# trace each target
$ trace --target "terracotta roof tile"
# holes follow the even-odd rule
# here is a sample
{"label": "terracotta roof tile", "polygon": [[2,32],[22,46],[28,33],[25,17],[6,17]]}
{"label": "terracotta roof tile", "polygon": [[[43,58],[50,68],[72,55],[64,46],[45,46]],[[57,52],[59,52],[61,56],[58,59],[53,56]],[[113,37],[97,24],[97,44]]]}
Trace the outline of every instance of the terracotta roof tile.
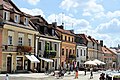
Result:
{"label": "terracotta roof tile", "polygon": [[108,48],[104,47],[102,47],[102,49],[103,53],[110,54],[111,54],[113,53],[109,51]]}
{"label": "terracotta roof tile", "polygon": [[62,29],[58,27],[56,29],[61,32],[64,33],[72,35],[74,34],[70,32],[72,31]]}

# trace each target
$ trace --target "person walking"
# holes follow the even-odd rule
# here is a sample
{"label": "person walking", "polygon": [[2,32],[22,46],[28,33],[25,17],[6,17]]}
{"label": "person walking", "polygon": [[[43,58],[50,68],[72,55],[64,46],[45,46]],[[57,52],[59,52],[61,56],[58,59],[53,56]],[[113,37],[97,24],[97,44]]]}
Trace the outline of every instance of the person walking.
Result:
{"label": "person walking", "polygon": [[86,75],[87,68],[85,66],[84,70],[85,74],[83,75]]}
{"label": "person walking", "polygon": [[94,78],[93,77],[93,68],[90,68],[90,79]]}
{"label": "person walking", "polygon": [[105,80],[105,75],[106,74],[102,73],[101,72],[99,80]]}
{"label": "person walking", "polygon": [[76,66],[75,75],[75,80],[77,78],[78,80],[78,68]]}

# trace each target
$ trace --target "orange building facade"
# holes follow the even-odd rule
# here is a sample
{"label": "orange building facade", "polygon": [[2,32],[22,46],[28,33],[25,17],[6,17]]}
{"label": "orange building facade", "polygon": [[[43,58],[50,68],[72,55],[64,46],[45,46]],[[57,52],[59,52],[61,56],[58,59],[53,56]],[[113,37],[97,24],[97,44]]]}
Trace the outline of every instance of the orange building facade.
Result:
{"label": "orange building facade", "polygon": [[59,55],[61,55],[60,59],[61,63],[60,61],[62,67],[63,65],[64,67],[65,62],[67,65],[69,63],[73,63],[71,62],[75,61],[76,57],[76,44],[74,40],[75,40],[75,36],[73,31],[69,30],[64,30],[64,29],[60,27],[61,28],[57,27],[57,30],[59,34],[60,38],[62,42],[61,43],[61,54]]}

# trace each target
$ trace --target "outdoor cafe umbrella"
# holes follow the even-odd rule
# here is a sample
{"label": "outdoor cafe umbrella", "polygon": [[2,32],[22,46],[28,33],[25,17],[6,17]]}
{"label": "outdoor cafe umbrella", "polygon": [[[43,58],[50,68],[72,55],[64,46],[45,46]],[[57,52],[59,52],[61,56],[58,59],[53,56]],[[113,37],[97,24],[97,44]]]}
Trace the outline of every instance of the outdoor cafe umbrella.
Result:
{"label": "outdoor cafe umbrella", "polygon": [[90,61],[87,61],[83,64],[93,65],[97,65],[94,61],[88,60]]}
{"label": "outdoor cafe umbrella", "polygon": [[97,64],[100,65],[105,64],[105,63],[97,59],[94,59],[96,60],[92,60]]}

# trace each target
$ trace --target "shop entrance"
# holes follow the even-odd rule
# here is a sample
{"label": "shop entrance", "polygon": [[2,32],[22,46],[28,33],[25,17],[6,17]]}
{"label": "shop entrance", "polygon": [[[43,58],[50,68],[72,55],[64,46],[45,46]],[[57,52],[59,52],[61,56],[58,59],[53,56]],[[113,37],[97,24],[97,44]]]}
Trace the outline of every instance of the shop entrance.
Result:
{"label": "shop entrance", "polygon": [[17,57],[17,70],[23,70],[23,57]]}
{"label": "shop entrance", "polygon": [[11,67],[12,61],[12,57],[7,57],[7,72],[10,73],[11,73]]}

